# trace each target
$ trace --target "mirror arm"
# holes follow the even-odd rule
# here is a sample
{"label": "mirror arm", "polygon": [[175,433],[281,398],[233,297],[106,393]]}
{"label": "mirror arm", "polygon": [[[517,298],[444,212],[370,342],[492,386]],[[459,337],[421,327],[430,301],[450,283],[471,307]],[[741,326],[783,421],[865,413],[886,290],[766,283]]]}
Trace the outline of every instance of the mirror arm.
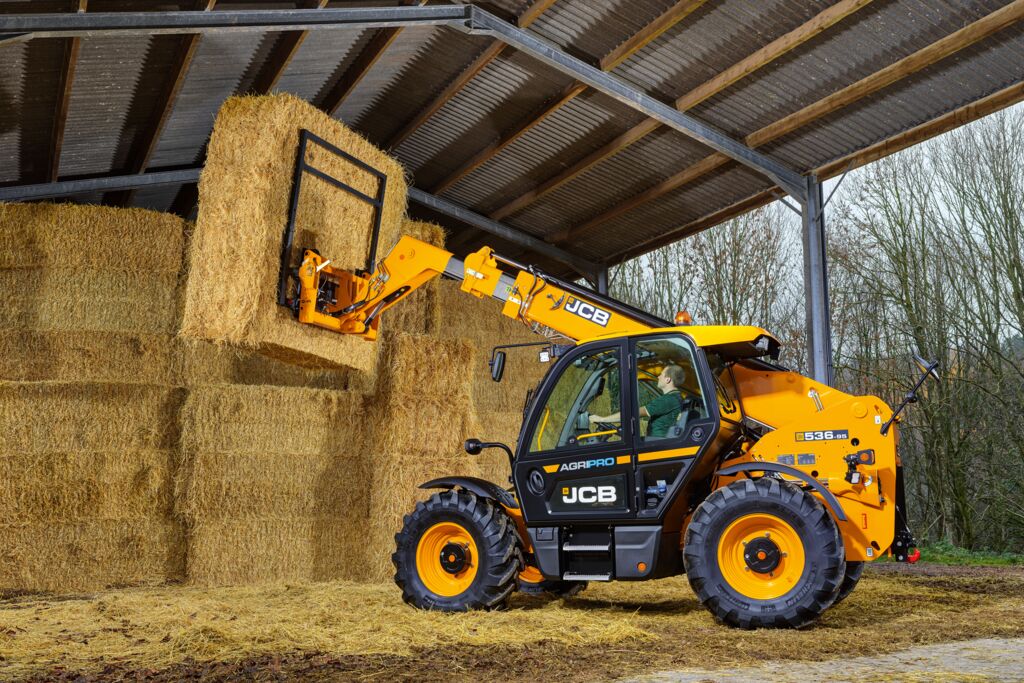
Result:
{"label": "mirror arm", "polygon": [[881,435],[885,436],[892,425],[907,405],[918,401],[917,393],[929,376],[931,372],[938,363],[932,363],[929,367],[924,370],[912,390],[905,395],[904,399],[899,405],[888,420],[883,425],[881,429]]}
{"label": "mirror arm", "polygon": [[499,442],[483,442],[474,438],[464,441],[464,450],[471,455],[478,455],[482,450],[492,448],[498,448],[504,450],[508,457],[510,467],[514,465],[514,454],[511,448],[506,444]]}

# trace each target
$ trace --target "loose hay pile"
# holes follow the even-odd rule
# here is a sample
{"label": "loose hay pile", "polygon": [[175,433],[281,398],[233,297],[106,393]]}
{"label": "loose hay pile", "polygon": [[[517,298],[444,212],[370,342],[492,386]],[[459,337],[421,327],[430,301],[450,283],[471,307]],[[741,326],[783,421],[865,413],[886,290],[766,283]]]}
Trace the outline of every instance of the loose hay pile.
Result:
{"label": "loose hay pile", "polygon": [[[767,660],[835,660],[841,676],[841,658],[896,651],[920,644],[995,636],[1024,637],[1024,576],[1001,569],[973,577],[949,573],[936,586],[936,577],[886,575],[871,567],[857,589],[844,603],[826,612],[819,624],[809,629],[741,631],[716,624],[681,577],[642,583],[593,584],[577,598],[553,600],[514,595],[510,611],[451,614],[411,609],[396,599],[392,586],[342,582],[221,588],[163,588],[116,591],[90,599],[57,600],[25,599],[0,605],[0,675],[10,677],[61,672],[62,680],[98,670],[113,678],[178,681],[209,677],[220,680],[307,679],[594,681],[639,676],[646,671],[755,665]],[[914,574],[928,573],[928,565],[918,565]]]}
{"label": "loose hay pile", "polygon": [[[209,143],[206,163],[199,185],[200,212],[190,248],[182,334],[190,337],[254,347],[269,355],[315,367],[336,366],[373,371],[376,359],[376,347],[358,338],[338,336],[311,326],[297,327],[289,312],[276,304],[281,238],[286,222],[292,176],[300,130],[304,127],[388,175],[379,240],[383,247],[394,243],[405,207],[406,189],[402,167],[342,124],[306,102],[289,95],[229,98],[220,110]],[[303,180],[296,223],[295,250],[311,245],[330,257],[336,267],[364,268],[372,227],[371,206],[307,173]],[[370,196],[376,196],[378,182],[372,175],[316,146],[310,146],[306,156],[313,165]]]}

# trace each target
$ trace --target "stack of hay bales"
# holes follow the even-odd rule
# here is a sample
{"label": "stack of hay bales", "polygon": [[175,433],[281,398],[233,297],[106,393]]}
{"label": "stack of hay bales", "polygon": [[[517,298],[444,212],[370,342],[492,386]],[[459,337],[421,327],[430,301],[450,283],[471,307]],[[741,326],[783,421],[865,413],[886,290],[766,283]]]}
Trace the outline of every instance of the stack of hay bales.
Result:
{"label": "stack of hay bales", "polygon": [[[474,417],[473,436],[482,440],[504,442],[514,449],[522,421],[525,399],[528,391],[536,387],[550,366],[538,360],[540,347],[527,347],[508,350],[503,380],[497,384],[492,380],[488,363],[492,348],[497,345],[538,342],[544,340],[521,323],[501,314],[502,303],[493,299],[479,299],[460,290],[457,282],[443,281],[440,288],[441,321],[436,335],[443,339],[462,339],[468,341],[473,349],[472,358],[463,371],[466,380],[470,385]],[[501,450],[490,450],[478,455],[482,477],[504,486],[508,484],[509,470],[507,456]]]}
{"label": "stack of hay bales", "polygon": [[176,217],[145,211],[50,205],[0,205],[0,277],[6,297],[0,316],[0,488],[0,589],[78,591],[125,583],[157,582],[181,577],[183,562],[182,530],[173,517],[172,479],[177,434],[176,413],[184,395],[174,380],[176,366],[171,339],[177,320],[175,293],[181,265],[184,223]]}

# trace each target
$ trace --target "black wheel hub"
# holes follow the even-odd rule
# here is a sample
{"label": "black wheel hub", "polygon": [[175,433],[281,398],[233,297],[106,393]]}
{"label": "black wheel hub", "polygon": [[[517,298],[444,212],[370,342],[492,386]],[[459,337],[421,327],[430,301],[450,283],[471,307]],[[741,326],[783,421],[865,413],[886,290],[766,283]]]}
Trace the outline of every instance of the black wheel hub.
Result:
{"label": "black wheel hub", "polygon": [[455,543],[448,543],[442,549],[440,555],[440,562],[443,569],[450,574],[457,574],[465,569],[468,565],[470,561],[470,555],[468,547],[466,545]]}
{"label": "black wheel hub", "polygon": [[781,559],[781,551],[774,541],[766,537],[761,537],[748,542],[744,549],[744,558],[747,565],[751,570],[760,573],[768,573],[772,571],[778,566]]}

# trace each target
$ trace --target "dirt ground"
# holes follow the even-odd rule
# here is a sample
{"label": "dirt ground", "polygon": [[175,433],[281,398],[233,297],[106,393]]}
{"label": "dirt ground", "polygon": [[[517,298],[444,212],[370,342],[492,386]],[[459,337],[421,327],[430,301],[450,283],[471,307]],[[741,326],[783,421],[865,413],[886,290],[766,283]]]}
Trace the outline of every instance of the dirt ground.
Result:
{"label": "dirt ground", "polygon": [[[516,598],[511,609],[500,613],[444,614],[416,611],[403,605],[394,586],[339,583],[208,589],[181,587],[136,588],[62,599],[25,596],[0,601],[0,678],[33,680],[234,681],[309,680],[555,680],[580,681],[653,678],[657,680],[744,680],[743,675],[778,678],[782,671],[807,671],[804,680],[817,677],[814,662],[843,661],[877,660],[881,665],[860,680],[936,680],[900,674],[885,656],[925,647],[922,662],[932,645],[989,638],[1024,639],[1024,568],[959,568],[922,564],[912,567],[888,564],[871,567],[853,595],[810,628],[799,631],[738,631],[718,625],[698,603],[683,578],[593,586],[578,597],[565,600]],[[951,669],[941,680],[1017,680],[1008,674],[985,677]],[[940,659],[961,650],[958,646],[933,652]]]}

